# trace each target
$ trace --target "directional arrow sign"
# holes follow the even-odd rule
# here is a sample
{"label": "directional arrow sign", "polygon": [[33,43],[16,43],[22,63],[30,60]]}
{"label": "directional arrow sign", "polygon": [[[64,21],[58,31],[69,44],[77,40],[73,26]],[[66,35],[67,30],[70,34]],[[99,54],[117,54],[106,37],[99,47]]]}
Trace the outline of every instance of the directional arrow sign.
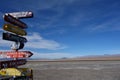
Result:
{"label": "directional arrow sign", "polygon": [[17,60],[13,60],[5,61],[0,61],[0,69],[3,68],[8,68],[15,67],[26,64],[27,60],[26,62],[26,59],[21,59]]}
{"label": "directional arrow sign", "polygon": [[10,15],[16,18],[29,18],[33,17],[33,12],[29,11],[25,12],[19,12],[7,13],[5,15],[11,14]]}
{"label": "directional arrow sign", "polygon": [[32,52],[28,51],[10,51],[2,52],[1,50],[0,55],[3,56],[5,59],[5,57],[10,58],[28,58],[32,56],[34,54]]}
{"label": "directional arrow sign", "polygon": [[16,26],[9,24],[4,24],[3,29],[7,31],[12,32],[19,35],[23,36],[27,35],[26,31]]}
{"label": "directional arrow sign", "polygon": [[[32,69],[28,68],[4,68],[0,70],[0,75],[5,76],[18,76],[16,77],[20,76],[18,77],[25,76],[27,77],[25,78],[32,78],[33,73]],[[23,80],[25,79],[21,79],[19,80]],[[24,80],[29,80],[27,79],[26,79]],[[0,78],[0,80],[1,80],[1,79]],[[7,78],[7,80],[8,80],[8,79]],[[13,79],[12,78],[12,80],[13,80]],[[17,80],[18,80],[18,79],[17,78]]]}
{"label": "directional arrow sign", "polygon": [[14,17],[8,14],[9,15],[4,15],[4,20],[12,24],[19,26],[19,27],[25,29],[23,28],[27,28],[27,25],[23,22],[18,19],[17,19]]}
{"label": "directional arrow sign", "polygon": [[[28,76],[18,76],[13,79],[15,80],[33,80],[33,78],[29,78]],[[11,80],[12,80],[12,79],[11,78]]]}
{"label": "directional arrow sign", "polygon": [[3,33],[3,39],[6,40],[18,42],[22,42],[23,43],[27,42],[27,39],[23,37],[9,33]]}

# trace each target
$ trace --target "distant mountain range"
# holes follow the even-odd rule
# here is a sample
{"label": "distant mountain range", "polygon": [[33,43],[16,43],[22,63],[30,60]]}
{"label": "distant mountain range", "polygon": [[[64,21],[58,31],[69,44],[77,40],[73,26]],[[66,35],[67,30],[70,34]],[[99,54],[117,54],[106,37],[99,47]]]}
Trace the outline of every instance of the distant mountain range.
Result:
{"label": "distant mountain range", "polygon": [[67,60],[120,60],[120,54],[116,54],[108,55],[110,54],[105,54],[103,55],[92,55],[79,57],[71,58],[67,58],[53,59],[45,59],[47,58],[43,59],[45,58],[39,59],[40,58],[35,59],[34,57],[34,59],[30,58],[29,60],[34,60],[47,61],[55,61],[53,60],[57,61],[61,60],[59,61],[64,60],[62,61]]}
{"label": "distant mountain range", "polygon": [[106,54],[104,55],[93,55],[81,57],[73,58],[71,59],[75,60],[120,60],[120,54],[116,54],[108,55],[110,54]]}

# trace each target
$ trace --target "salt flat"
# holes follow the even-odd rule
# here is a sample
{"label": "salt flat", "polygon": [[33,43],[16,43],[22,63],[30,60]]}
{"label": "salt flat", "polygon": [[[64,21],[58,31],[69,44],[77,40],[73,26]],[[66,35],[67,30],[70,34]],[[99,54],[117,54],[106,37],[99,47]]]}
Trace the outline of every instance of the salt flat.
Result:
{"label": "salt flat", "polygon": [[120,61],[27,61],[29,62],[25,65],[21,67],[28,67],[33,69],[34,75],[34,80],[120,80]]}

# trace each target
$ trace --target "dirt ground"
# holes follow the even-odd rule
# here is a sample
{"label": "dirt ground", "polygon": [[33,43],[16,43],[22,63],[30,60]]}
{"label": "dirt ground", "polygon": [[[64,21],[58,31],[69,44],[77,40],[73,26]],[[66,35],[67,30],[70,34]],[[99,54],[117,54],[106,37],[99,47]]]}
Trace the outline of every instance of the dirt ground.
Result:
{"label": "dirt ground", "polygon": [[33,69],[33,72],[34,80],[120,80],[120,61],[80,61],[64,62],[46,62],[34,61],[30,61],[25,65],[21,67],[28,67]]}

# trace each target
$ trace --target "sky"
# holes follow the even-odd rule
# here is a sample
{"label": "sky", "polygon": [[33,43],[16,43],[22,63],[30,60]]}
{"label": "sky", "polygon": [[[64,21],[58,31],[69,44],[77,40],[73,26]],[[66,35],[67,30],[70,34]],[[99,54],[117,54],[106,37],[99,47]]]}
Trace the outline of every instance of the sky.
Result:
{"label": "sky", "polygon": [[28,41],[22,50],[25,50],[30,51],[35,54],[31,57],[34,58],[51,58],[53,59],[66,57],[67,58],[79,57],[84,56],[93,55],[116,54],[120,54],[120,0],[9,0],[11,1],[5,0],[1,0],[0,5],[0,35],[0,50],[3,51],[7,50],[11,50],[10,45],[11,45],[15,42],[10,41],[2,40],[2,33],[5,32],[2,28],[5,22],[7,21],[4,21],[3,16],[5,13],[17,12],[28,11],[32,11],[34,16],[33,18],[29,18],[19,19],[22,21],[27,24],[28,28],[26,30],[28,35],[23,37],[26,37]]}

